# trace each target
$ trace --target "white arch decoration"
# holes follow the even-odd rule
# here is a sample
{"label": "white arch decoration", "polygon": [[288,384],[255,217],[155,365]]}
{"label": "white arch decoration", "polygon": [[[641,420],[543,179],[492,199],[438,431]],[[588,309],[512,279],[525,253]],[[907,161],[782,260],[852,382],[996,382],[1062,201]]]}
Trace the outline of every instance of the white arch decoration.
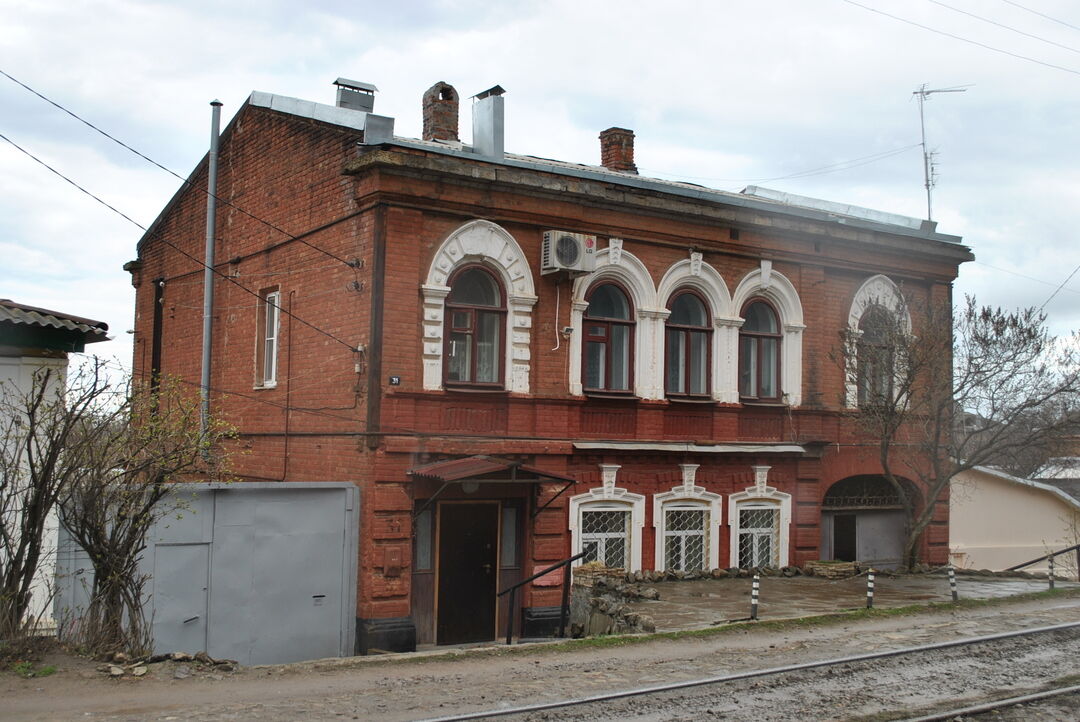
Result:
{"label": "white arch decoration", "polygon": [[[627,571],[641,571],[642,547],[642,531],[644,526],[645,506],[645,497],[615,486],[616,476],[621,465],[601,464],[602,486],[569,498],[569,529],[571,533],[572,556],[582,552],[582,540],[580,531],[582,512],[588,510],[614,510],[630,512],[630,539]],[[574,565],[582,564],[579,559]]]}
{"label": "white arch decoration", "polygon": [[755,478],[755,485],[742,492],[731,494],[728,503],[728,521],[730,529],[729,563],[732,568],[739,565],[739,507],[756,506],[775,508],[779,510],[779,524],[777,544],[779,565],[786,566],[790,564],[789,554],[790,542],[791,509],[792,499],[791,495],[767,485],[769,466],[754,466]]}
{"label": "white arch decoration", "polygon": [[583,315],[588,306],[585,296],[592,286],[606,280],[619,281],[629,292],[636,316],[634,358],[634,394],[640,398],[663,399],[663,388],[661,368],[663,355],[663,335],[656,330],[663,331],[663,320],[669,315],[666,309],[658,307],[656,291],[649,271],[639,259],[623,249],[621,239],[611,238],[608,247],[596,253],[596,271],[574,280],[571,305],[571,334],[569,350],[569,383],[572,395],[583,395],[581,375],[582,333]]}
{"label": "white arch decoration", "polygon": [[[737,365],[738,329],[742,322],[732,308],[732,299],[726,284],[714,267],[702,261],[702,253],[692,252],[690,257],[672,265],[659,283],[657,296],[659,305],[666,308],[672,295],[679,290],[688,287],[699,291],[710,303],[714,328],[712,347],[711,377],[712,381],[711,395],[716,402],[737,403],[739,399],[737,384]],[[658,359],[665,359],[664,349],[661,344]],[[661,368],[661,382],[664,372]]]}
{"label": "white arch decoration", "polygon": [[665,505],[669,504],[690,503],[704,508],[708,513],[706,558],[709,569],[719,568],[719,554],[720,528],[722,524],[722,495],[707,492],[704,487],[695,486],[697,464],[681,464],[682,476],[682,483],[670,491],[654,495],[653,514],[655,533],[655,569],[663,571],[666,567],[665,542],[666,522]]}
{"label": "white arch decoration", "polygon": [[738,285],[732,299],[733,310],[739,314],[747,301],[754,297],[761,297],[770,301],[778,309],[782,329],[781,364],[781,386],[784,399],[791,406],[801,405],[802,381],[802,335],[805,328],[801,303],[798,293],[789,279],[772,269],[772,261],[762,260],[759,268],[747,274]]}
{"label": "white arch decoration", "polygon": [[[863,315],[871,306],[880,306],[895,314],[901,314],[901,322],[906,333],[911,333],[911,317],[899,286],[889,278],[880,273],[865,280],[855,294],[849,311],[848,326],[849,332],[856,340],[861,333],[859,327]],[[845,398],[847,407],[854,408],[858,407],[857,366],[857,359],[850,353],[846,361]]]}
{"label": "white arch decoration", "polygon": [[504,228],[485,220],[475,220],[466,223],[449,234],[435,252],[423,287],[423,330],[422,349],[424,390],[439,390],[443,389],[443,371],[445,300],[450,291],[447,281],[456,268],[469,263],[479,263],[492,270],[500,279],[506,292],[507,304],[507,323],[504,331],[505,345],[504,369],[506,390],[528,394],[530,386],[532,308],[537,302],[531,268],[525,255],[515,239]]}

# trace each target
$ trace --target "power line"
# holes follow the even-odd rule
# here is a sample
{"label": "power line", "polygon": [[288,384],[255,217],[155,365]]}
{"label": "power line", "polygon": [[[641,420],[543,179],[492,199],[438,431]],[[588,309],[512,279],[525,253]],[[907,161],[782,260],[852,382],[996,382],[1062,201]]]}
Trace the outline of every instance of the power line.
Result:
{"label": "power line", "polygon": [[[1049,281],[1024,274],[1008,269],[989,264],[983,261],[975,260],[974,263],[1000,272],[1004,272],[1027,280],[1043,284],[1049,286],[1057,286],[1056,282]],[[1064,284],[1057,289],[1080,294],[1080,290],[1076,290],[1071,288],[1064,288]]]}
{"label": "power line", "polygon": [[191,181],[159,163],[141,152],[125,143],[59,103],[47,97],[0,68],[0,73],[16,84],[110,140],[156,167],[168,173],[178,179],[185,185],[212,197],[217,201],[264,225],[294,241],[297,241],[351,268],[355,268],[355,263],[346,260],[301,238],[296,237],[273,223],[251,213],[224,198],[213,193],[208,189],[195,186]]}
{"label": "power line", "polygon": [[1080,27],[1061,20],[1027,7],[1011,0],[1001,0],[1005,3],[1026,11],[1051,21],[1057,23],[1075,30],[1080,30]]}
{"label": "power line", "polygon": [[1078,265],[1069,275],[1054,291],[1043,303],[1038,310],[1042,311],[1045,307],[1064,287],[1080,270],[1080,265]]}
{"label": "power line", "polygon": [[681,178],[727,182],[762,182],[807,177],[835,172],[865,165],[896,155],[906,152],[914,148],[919,147],[920,143],[910,145],[828,165],[781,176],[762,178],[725,178],[684,175],[653,169],[642,168],[645,172],[662,174]]}
{"label": "power line", "polygon": [[939,0],[927,0],[933,4],[938,5],[954,12],[968,16],[981,21],[1010,31],[1054,46],[1075,53],[1080,53],[1080,50],[1018,29],[1007,25],[949,5]]}
{"label": "power line", "polygon": [[[0,138],[28,157],[83,193],[145,232],[147,228],[54,168],[1,133]],[[247,288],[230,276],[208,265],[201,260],[176,245],[164,237],[159,235],[157,239],[192,261],[215,274],[256,298],[262,298],[258,293]],[[357,348],[332,334],[299,317],[287,310],[278,306],[279,310],[304,325],[348,348],[351,352],[356,352]]]}
{"label": "power line", "polygon": [[966,38],[882,11],[862,4],[853,0],[842,0],[843,2],[880,15],[941,35],[1005,55],[1076,75],[1080,75],[1080,70],[1070,68],[1042,61],[1016,53],[998,48],[984,43]]}

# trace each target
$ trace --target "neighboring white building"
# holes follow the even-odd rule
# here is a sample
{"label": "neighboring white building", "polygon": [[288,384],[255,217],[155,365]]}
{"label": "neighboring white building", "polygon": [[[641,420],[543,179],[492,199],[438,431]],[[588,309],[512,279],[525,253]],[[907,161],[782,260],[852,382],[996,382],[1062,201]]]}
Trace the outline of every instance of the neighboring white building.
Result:
{"label": "neighboring white building", "polygon": [[[0,393],[24,397],[33,387],[36,375],[44,369],[53,369],[52,383],[64,383],[70,352],[83,352],[86,344],[108,340],[108,325],[102,322],[17,303],[7,299],[0,299]],[[55,626],[50,607],[53,584],[58,525],[54,513],[46,524],[42,558],[35,580],[29,613],[37,618],[39,627],[47,629]],[[18,441],[9,437],[2,442],[9,445]]]}
{"label": "neighboring white building", "polygon": [[[1058,488],[1046,483],[1015,477],[995,469],[977,467],[954,477],[950,495],[950,539],[951,561],[959,568],[1002,570],[1054,551],[1080,543],[1080,501]],[[1056,572],[1075,575],[1077,555],[1071,552],[1058,558]],[[1046,571],[1048,564],[1044,561],[1024,569],[1028,571]]]}

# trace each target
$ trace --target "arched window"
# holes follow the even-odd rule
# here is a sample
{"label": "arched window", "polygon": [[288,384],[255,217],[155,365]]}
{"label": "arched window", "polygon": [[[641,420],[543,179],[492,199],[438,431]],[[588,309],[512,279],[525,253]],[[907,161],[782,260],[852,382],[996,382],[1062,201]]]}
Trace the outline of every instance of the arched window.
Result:
{"label": "arched window", "polygon": [[740,396],[747,399],[776,400],[781,396],[780,374],[781,331],[777,314],[770,304],[762,300],[752,300],[743,311],[744,322],[740,330],[739,347],[739,384]]}
{"label": "arched window", "polygon": [[583,385],[585,391],[630,392],[632,388],[632,357],[634,324],[632,308],[627,294],[615,283],[603,283],[593,288],[587,297],[588,307],[584,314],[583,351]]}
{"label": "arched window", "polygon": [[446,331],[444,336],[446,345],[445,384],[450,385],[498,386],[502,384],[503,332],[506,312],[502,288],[494,276],[483,267],[465,266],[450,279],[450,292],[446,300]]}
{"label": "arched window", "polygon": [[895,317],[890,311],[879,305],[875,305],[868,308],[860,318],[858,327],[859,333],[856,350],[857,360],[857,400],[860,407],[869,403],[890,402],[895,396],[895,348],[894,344],[896,325]]}
{"label": "arched window", "polygon": [[665,358],[665,390],[668,396],[709,396],[709,352],[711,344],[711,327],[706,305],[698,295],[691,291],[684,291],[674,296],[669,306],[670,313],[666,325]]}

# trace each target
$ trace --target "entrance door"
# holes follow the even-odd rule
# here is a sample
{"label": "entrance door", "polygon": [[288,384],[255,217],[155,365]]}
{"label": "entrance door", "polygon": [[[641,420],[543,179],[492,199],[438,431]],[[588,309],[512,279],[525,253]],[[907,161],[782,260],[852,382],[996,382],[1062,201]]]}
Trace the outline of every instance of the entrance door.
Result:
{"label": "entrance door", "polygon": [[843,561],[854,561],[858,560],[857,545],[857,527],[855,514],[836,514],[833,518],[833,559]]}
{"label": "entrance door", "polygon": [[498,565],[498,532],[499,506],[497,502],[483,503],[444,503],[439,503],[439,534],[436,641],[439,645],[494,640]]}

